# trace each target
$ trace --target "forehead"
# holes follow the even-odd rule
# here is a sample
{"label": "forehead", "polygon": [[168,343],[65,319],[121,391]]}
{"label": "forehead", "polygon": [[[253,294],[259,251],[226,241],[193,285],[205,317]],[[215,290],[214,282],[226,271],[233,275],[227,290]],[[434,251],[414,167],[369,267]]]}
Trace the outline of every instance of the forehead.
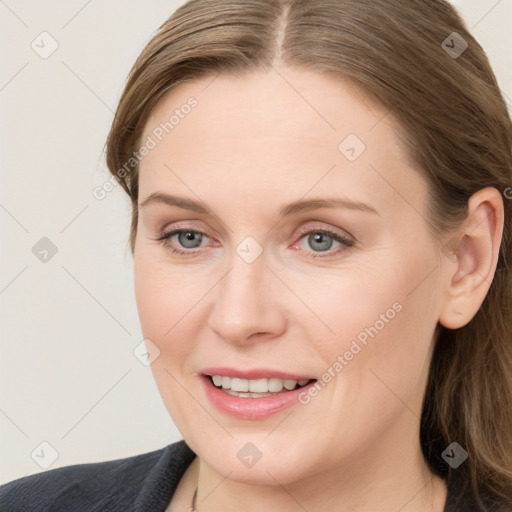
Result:
{"label": "forehead", "polygon": [[[153,110],[146,126],[146,133],[150,133],[152,127],[169,120],[175,110],[179,110],[191,96],[197,99],[197,105],[172,131],[173,137],[177,136],[181,139],[201,136],[205,144],[213,139],[228,138],[260,141],[264,139],[300,140],[309,143],[330,145],[345,133],[354,133],[363,138],[372,130],[386,112],[382,107],[363,98],[362,94],[350,82],[309,71],[287,68],[278,70],[254,72],[238,77],[222,74],[216,77],[208,77],[178,85],[164,96]],[[191,120],[183,123],[188,116]]]}
{"label": "forehead", "polygon": [[[336,190],[347,195],[357,192],[359,198],[381,205],[397,199],[398,188],[405,187],[417,202],[421,202],[424,182],[419,173],[411,168],[399,139],[395,122],[384,108],[364,98],[354,85],[340,79],[298,69],[281,69],[254,73],[239,77],[220,75],[180,84],[165,95],[153,110],[146,125],[142,140],[152,137],[157,144],[140,164],[140,195],[149,194],[157,188],[183,189],[183,182],[178,184],[178,176],[185,178],[192,189],[205,188],[200,184],[207,182],[209,195],[227,189],[259,195],[262,201],[272,192],[289,193],[291,200],[302,196],[314,188],[319,193]],[[183,107],[190,104],[190,98],[194,98],[194,108]]]}

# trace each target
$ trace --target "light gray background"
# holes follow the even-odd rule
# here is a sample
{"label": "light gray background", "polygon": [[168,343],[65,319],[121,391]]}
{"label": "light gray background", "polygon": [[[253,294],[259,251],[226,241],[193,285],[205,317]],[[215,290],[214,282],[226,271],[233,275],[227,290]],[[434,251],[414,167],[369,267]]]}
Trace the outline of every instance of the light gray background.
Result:
{"label": "light gray background", "polygon": [[[33,0],[0,0],[0,31],[3,47],[0,81],[1,155],[0,224],[2,231],[0,274],[1,338],[0,363],[0,483],[48,468],[124,457],[157,449],[182,438],[161,401],[149,367],[142,365],[132,351],[143,340],[134,299],[132,257],[126,246],[129,233],[130,207],[128,198],[119,186],[101,201],[94,198],[91,191],[109,178],[103,158],[103,147],[125,79],[133,62],[156,29],[184,1],[98,0],[39,1]],[[512,0],[459,0],[454,2],[489,56],[503,91],[512,106]],[[31,251],[42,237],[48,237],[59,251],[44,264]],[[54,53],[44,60],[30,47],[34,39],[41,52],[50,49],[50,39],[37,37],[46,30],[60,45]]]}

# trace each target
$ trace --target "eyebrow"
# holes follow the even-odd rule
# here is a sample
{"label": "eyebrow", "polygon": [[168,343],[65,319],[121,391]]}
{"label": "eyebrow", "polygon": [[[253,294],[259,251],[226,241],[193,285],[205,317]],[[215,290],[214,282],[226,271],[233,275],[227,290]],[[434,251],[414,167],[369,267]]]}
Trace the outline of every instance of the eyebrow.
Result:
{"label": "eyebrow", "polygon": [[[314,198],[312,199],[295,201],[282,207],[279,212],[280,216],[282,217],[307,211],[325,208],[343,208],[381,215],[376,209],[365,203],[351,200],[347,198]],[[161,192],[154,192],[138,205],[139,210],[151,204],[164,204],[170,206],[174,206],[183,209],[206,215],[210,213],[210,210],[197,201],[182,197],[172,195]]]}

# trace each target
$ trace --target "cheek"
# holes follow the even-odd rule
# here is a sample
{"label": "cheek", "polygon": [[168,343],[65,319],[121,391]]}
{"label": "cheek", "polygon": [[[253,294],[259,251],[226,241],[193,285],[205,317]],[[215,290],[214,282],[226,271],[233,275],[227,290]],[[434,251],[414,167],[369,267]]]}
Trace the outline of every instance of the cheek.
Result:
{"label": "cheek", "polygon": [[161,339],[163,333],[169,328],[170,316],[174,310],[171,304],[168,303],[169,299],[164,282],[158,279],[158,273],[155,266],[150,264],[150,260],[146,260],[141,257],[136,257],[134,263],[134,281],[136,301],[142,329],[145,338],[154,340]]}
{"label": "cheek", "polygon": [[[403,398],[412,397],[423,383],[422,379],[428,366],[433,333],[436,325],[437,296],[435,286],[436,273],[431,272],[436,265],[430,257],[408,253],[406,257],[395,254],[380,257],[378,268],[366,265],[363,272],[353,269],[337,279],[321,281],[322,286],[312,287],[303,280],[301,289],[308,290],[304,300],[330,330],[323,329],[322,323],[318,322],[324,336],[319,338],[318,349],[325,364],[324,370],[342,378],[335,378],[337,393],[347,394],[338,401],[361,409],[363,396],[379,408],[382,403],[392,401],[399,402],[393,392]],[[422,277],[429,276],[423,283]]]}
{"label": "cheek", "polygon": [[141,326],[144,337],[150,339],[160,349],[160,356],[151,364],[156,379],[169,378],[168,372],[188,378],[193,376],[197,368],[194,356],[198,345],[204,337],[202,332],[207,326],[207,312],[212,306],[213,295],[208,295],[220,278],[210,269],[200,269],[194,266],[172,264],[161,254],[157,255],[155,250],[148,249],[145,254],[143,249],[134,255],[134,284],[137,307]]}
{"label": "cheek", "polygon": [[[377,439],[392,425],[397,423],[415,428],[416,422],[421,416],[422,403],[428,372],[432,334],[424,311],[415,304],[413,299],[401,297],[395,304],[399,306],[396,310],[388,308],[389,301],[379,302],[371,307],[367,322],[353,326],[352,332],[357,332],[352,338],[342,342],[343,348],[337,352],[345,355],[345,366],[338,375],[332,397],[332,404],[340,404],[336,407],[339,418],[347,418],[346,412],[350,410],[350,418],[342,428],[344,436],[356,445],[364,440]],[[356,431],[358,425],[367,425],[363,439]],[[349,362],[346,356],[353,357]],[[384,321],[379,317],[383,313]]]}
{"label": "cheek", "polygon": [[[160,350],[159,356],[152,362],[151,369],[165,407],[182,433],[189,435],[191,409],[193,405],[185,380],[192,371],[187,365],[194,350],[196,336],[190,331],[191,325],[201,325],[195,316],[196,310],[193,306],[198,300],[195,284],[178,272],[169,272],[169,265],[149,256],[145,257],[139,252],[134,258],[134,278],[136,301],[142,330],[144,338],[150,339]],[[196,415],[201,411],[195,411]]]}
{"label": "cheek", "polygon": [[193,275],[174,267],[164,260],[164,257],[157,257],[148,250],[146,254],[141,250],[134,258],[134,282],[136,301],[142,329],[145,337],[157,340],[165,345],[166,340],[175,340],[175,332],[189,322],[189,311],[204,291],[204,287],[200,287]]}
{"label": "cheek", "polygon": [[193,350],[195,337],[186,331],[190,326],[190,322],[194,322],[194,310],[191,306],[195,303],[193,287],[186,284],[179,274],[169,272],[169,267],[153,258],[137,255],[134,259],[134,280],[136,301],[142,331],[144,338],[148,339],[158,347],[159,353],[158,357],[152,362],[151,367],[155,379],[166,405],[179,393],[177,389],[178,383],[172,376],[182,382],[180,375],[184,372],[183,365],[187,362],[187,357]]}

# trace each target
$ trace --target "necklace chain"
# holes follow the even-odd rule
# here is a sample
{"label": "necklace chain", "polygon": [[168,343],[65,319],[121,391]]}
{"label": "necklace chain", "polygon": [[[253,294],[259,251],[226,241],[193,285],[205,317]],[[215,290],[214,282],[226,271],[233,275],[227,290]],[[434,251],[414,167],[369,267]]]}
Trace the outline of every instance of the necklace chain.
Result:
{"label": "necklace chain", "polygon": [[193,497],[191,506],[189,510],[189,512],[198,512],[196,508],[196,499],[197,495],[198,487],[196,487]]}

